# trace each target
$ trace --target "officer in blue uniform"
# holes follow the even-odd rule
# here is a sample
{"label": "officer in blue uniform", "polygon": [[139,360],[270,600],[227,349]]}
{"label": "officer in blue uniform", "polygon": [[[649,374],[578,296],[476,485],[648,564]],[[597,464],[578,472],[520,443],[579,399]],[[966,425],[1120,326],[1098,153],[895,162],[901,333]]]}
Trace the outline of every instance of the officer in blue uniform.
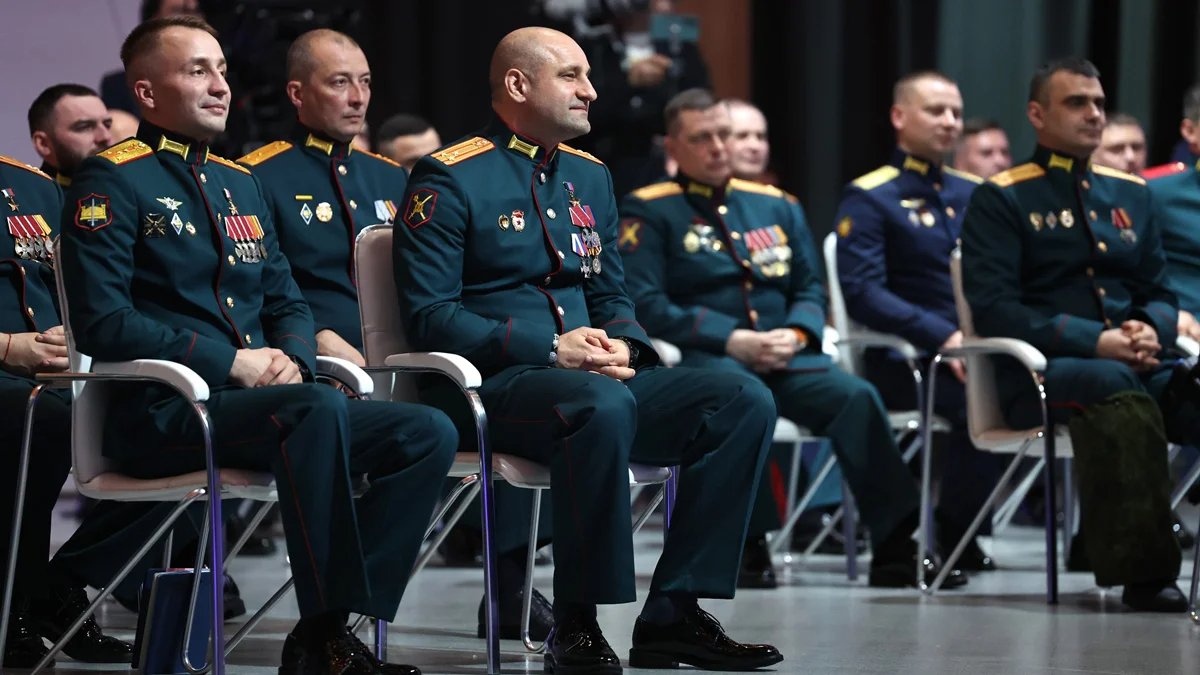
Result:
{"label": "officer in blue uniform", "polygon": [[[1175,343],[1177,300],[1166,284],[1166,267],[1149,193],[1141,178],[1087,162],[1104,128],[1104,94],[1096,67],[1084,59],[1068,58],[1043,65],[1032,78],[1027,114],[1037,133],[1038,145],[1030,161],[998,174],[975,190],[962,228],[963,287],[980,335],[1024,339],[1049,357],[1043,380],[1052,417],[1069,425],[1080,483],[1081,527],[1099,585],[1124,585],[1123,601],[1133,609],[1182,612],[1188,604],[1175,584],[1181,553],[1171,531],[1164,419],[1177,440],[1197,440],[1193,390],[1169,386],[1172,371],[1161,363],[1163,346]],[[1041,414],[1026,372],[1008,362],[996,362],[1000,398],[1010,423],[1025,427],[1041,425]]]}
{"label": "officer in blue uniform", "polygon": [[[0,242],[0,317],[0,430],[10,441],[3,445],[0,493],[9,497],[0,501],[0,559],[7,563],[20,447],[26,406],[36,373],[66,370],[66,341],[59,318],[53,271],[52,241],[57,237],[63,194],[47,173],[0,154],[0,211],[4,214],[5,226]],[[41,637],[58,638],[88,604],[83,585],[68,566],[55,559],[48,567],[52,510],[70,469],[70,391],[55,389],[44,392],[37,408],[14,586],[14,598],[3,662],[9,668],[32,667],[47,653]],[[65,649],[75,660],[128,663],[132,649],[129,644],[104,635],[91,618]],[[64,544],[63,551],[78,547],[73,538]]]}
{"label": "officer in blue uniform", "polygon": [[616,250],[617,214],[608,171],[600,161],[561,142],[588,132],[588,105],[596,98],[582,49],[566,35],[546,28],[523,28],[503,37],[493,56],[489,79],[495,116],[484,131],[420,160],[414,169],[395,238],[396,282],[413,346],[457,353],[471,360],[485,376],[480,392],[488,414],[493,449],[526,456],[550,466],[555,524],[554,628],[546,651],[546,670],[561,673],[619,672],[621,665],[596,623],[596,605],[635,600],[628,461],[680,466],[679,491],[670,531],[632,638],[631,667],[675,667],[682,661],[702,668],[740,670],[768,666],[783,659],[774,646],[736,644],[696,602],[700,597],[732,597],[749,510],[776,414],[768,391],[753,378],[736,373],[661,368],[625,290],[622,261]]}
{"label": "officer in blue uniform", "polygon": [[[872,385],[835,367],[820,347],[825,318],[825,296],[810,235],[800,207],[775,187],[729,177],[732,171],[725,145],[732,129],[728,109],[704,89],[682,91],[666,106],[667,152],[681,167],[676,179],[635,190],[623,201],[620,246],[639,320],[654,335],[681,347],[684,365],[759,378],[772,390],[780,414],[830,440],[875,544],[870,581],[875,586],[909,586],[915,583],[916,548],[911,536],[918,524],[919,495],[913,480],[900,458],[882,403]],[[759,490],[759,500],[772,500],[768,490]],[[960,586],[966,579],[956,574],[951,584]]]}
{"label": "officer in blue uniform", "polygon": [[[363,125],[370,98],[370,69],[362,49],[347,35],[322,28],[300,36],[289,49],[287,92],[298,113],[298,125],[290,140],[273,142],[241,158],[261,182],[279,238],[280,248],[291,265],[293,276],[314,314],[318,354],[340,357],[363,365],[361,326],[353,259],[354,240],[368,225],[393,222],[407,183],[407,174],[399,164],[376,154],[353,149],[351,142]],[[520,617],[532,492],[504,485],[497,498],[497,542],[501,600],[501,638],[520,639]],[[553,622],[549,602],[535,590],[531,619],[531,637],[544,640]],[[539,522],[540,536],[548,537],[551,527],[549,515]],[[479,610],[479,633],[483,636],[482,601]]]}
{"label": "officer in blue uniform", "polygon": [[[209,384],[216,458],[222,465],[274,472],[301,618],[284,644],[281,673],[328,671],[360,674],[418,672],[413,667],[382,664],[344,626],[348,611],[390,620],[394,615],[441,483],[451,463],[457,439],[448,417],[428,407],[349,399],[331,387],[313,383],[315,340],[312,316],[277,245],[271,218],[258,181],[243,167],[209,153],[207,141],[223,130],[230,98],[222,52],[211,26],[192,16],[147,21],[129,34],[121,54],[144,116],[137,136],[83,162],[65,202],[63,261],[74,331],[81,350],[100,360],[167,359],[188,366]],[[104,452],[134,476],[157,478],[204,467],[198,426],[186,403],[158,385],[115,388]],[[352,480],[366,474],[370,491],[355,505]]]}
{"label": "officer in blue uniform", "polygon": [[[962,343],[949,273],[949,257],[957,242],[970,194],[981,179],[941,164],[962,132],[962,99],[956,83],[938,72],[926,71],[909,74],[896,83],[890,117],[897,134],[897,146],[889,163],[851,182],[844,191],[837,218],[839,276],[849,318],[874,331],[899,335],[928,356],[920,361],[923,370],[937,349]],[[943,465],[937,534],[942,549],[947,552],[959,541],[993,487],[1000,468],[995,456],[975,450],[967,430],[962,364],[954,360],[939,372],[934,410],[951,424],[942,453]],[[911,410],[918,408],[911,371],[899,355],[889,350],[867,350],[863,362],[866,377],[876,384],[890,409]],[[964,571],[994,570],[994,564],[973,539],[958,562]]]}

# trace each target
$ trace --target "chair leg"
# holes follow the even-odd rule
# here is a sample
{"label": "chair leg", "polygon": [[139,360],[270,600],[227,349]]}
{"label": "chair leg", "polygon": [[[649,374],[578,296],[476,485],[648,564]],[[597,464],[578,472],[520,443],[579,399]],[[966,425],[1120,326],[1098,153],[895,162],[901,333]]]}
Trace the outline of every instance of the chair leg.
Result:
{"label": "chair leg", "polygon": [[1008,527],[1018,511],[1022,502],[1032,488],[1045,463],[1044,458],[1038,458],[1032,469],[1024,476],[1001,506],[997,508],[993,516],[993,537]]}
{"label": "chair leg", "polygon": [[225,555],[225,564],[229,564],[241,550],[245,544],[253,534],[256,529],[269,512],[275,502],[263,502],[248,522],[246,523],[245,528],[239,538]]}
{"label": "chair leg", "polygon": [[679,466],[673,466],[671,469],[671,474],[666,483],[665,490],[666,507],[664,514],[664,541],[669,531],[678,489]]}
{"label": "chair leg", "polygon": [[1193,464],[1185,476],[1176,487],[1171,496],[1171,508],[1176,509],[1188,491],[1200,478],[1200,460],[1196,460]]}
{"label": "chair leg", "polygon": [[6,565],[2,609],[0,616],[0,667],[2,667],[6,647],[18,550],[29,467],[33,420],[35,409],[41,394],[45,388],[45,384],[39,384],[31,390],[26,409],[16,488],[15,500],[9,546],[9,558]]}
{"label": "chair leg", "polygon": [[60,652],[62,648],[76,633],[87,619],[91,617],[102,602],[105,601],[153,546],[173,525],[191,503],[205,494],[205,490],[196,490],[189,494],[167,515],[159,526],[118,572],[110,583],[96,595],[88,606],[63,634],[59,641],[54,644],[40,662],[34,667],[33,672],[41,670]]}
{"label": "chair leg", "polygon": [[1193,569],[1191,579],[1189,598],[1189,616],[1194,623],[1200,624],[1200,614],[1197,610],[1197,594],[1200,587],[1200,538],[1197,538],[1197,542],[1194,546],[1193,561]]}
{"label": "chair leg", "polygon": [[857,519],[854,499],[847,483],[843,480],[842,485],[843,502],[845,514],[842,520],[847,572],[847,579],[854,582],[858,577],[858,568],[855,526]]}
{"label": "chair leg", "polygon": [[261,621],[266,615],[294,586],[294,577],[290,577],[287,581],[270,597],[262,607],[243,624],[225,646],[224,653],[227,657]]}
{"label": "chair leg", "polygon": [[495,512],[492,481],[492,456],[488,440],[486,411],[478,392],[473,389],[464,389],[463,392],[470,404],[476,427],[476,443],[480,457],[480,482],[484,563],[484,579],[487,673],[491,675],[500,673],[499,618],[496,560],[494,545]]}
{"label": "chair leg", "polygon": [[1058,602],[1057,552],[1055,532],[1057,514],[1055,477],[1056,469],[1055,441],[1053,424],[1047,421],[1044,430],[1044,455],[1046,460],[1044,492],[1045,496],[1045,528],[1046,550],[1047,584],[1047,603],[1052,605]]}
{"label": "chair leg", "polygon": [[461,518],[473,500],[482,483],[477,483],[459,503],[457,507],[442,528],[430,542],[426,549],[418,558],[410,574],[410,578],[422,570],[436,553],[438,547]]}
{"label": "chair leg", "polygon": [[664,501],[666,494],[666,482],[663,485],[658,487],[654,497],[635,522],[632,529],[632,534],[637,534],[642,528],[658,507]]}
{"label": "chair leg", "polygon": [[1073,535],[1075,530],[1076,496],[1075,492],[1072,459],[1063,457],[1063,501],[1064,517],[1061,532],[1063,556],[1065,560],[1070,558]]}
{"label": "chair leg", "polygon": [[809,485],[805,493],[794,508],[787,521],[772,539],[769,545],[769,549],[772,554],[778,553],[783,547],[783,543],[794,528],[803,512],[811,502],[821,485],[832,470],[837,459],[832,454],[823,465]]}
{"label": "chair leg", "polygon": [[540,515],[540,509],[543,489],[535,489],[530,520],[529,537],[527,546],[526,567],[524,581],[524,591],[522,601],[521,626],[521,636],[525,647],[529,652],[540,653],[545,649],[545,643],[536,643],[531,639],[529,627],[530,623],[533,588],[533,578],[537,545],[537,537]]}
{"label": "chair leg", "polygon": [[[479,479],[479,474],[472,474],[462,478],[461,480],[446,497],[435,511],[427,528],[424,538],[427,539],[432,535],[437,525],[444,518],[456,501],[464,491],[478,483]],[[476,492],[473,492],[464,499],[470,500],[474,498]]]}
{"label": "chair leg", "polygon": [[[1013,459],[1009,464],[962,537],[944,562],[939,573],[932,583],[922,587],[925,592],[931,595],[939,589],[986,517],[1004,489],[1011,480],[1032,442],[1027,440],[1022,445]],[[923,534],[919,539],[921,547],[920,552],[925,551],[928,540],[927,534]],[[924,496],[928,496],[927,483],[923,487]],[[921,578],[923,583],[923,566],[918,562],[919,568],[922,572]],[[927,529],[928,519],[924,520],[926,527],[921,529]]]}
{"label": "chair leg", "polygon": [[[802,439],[793,443],[786,497],[785,513],[790,515],[794,509],[799,480],[801,471],[804,446],[804,440]],[[791,551],[793,538],[793,534],[790,530],[782,543],[786,551]]]}
{"label": "chair leg", "polygon": [[381,662],[386,663],[387,659],[387,650],[388,622],[381,619],[375,619],[375,656]]}

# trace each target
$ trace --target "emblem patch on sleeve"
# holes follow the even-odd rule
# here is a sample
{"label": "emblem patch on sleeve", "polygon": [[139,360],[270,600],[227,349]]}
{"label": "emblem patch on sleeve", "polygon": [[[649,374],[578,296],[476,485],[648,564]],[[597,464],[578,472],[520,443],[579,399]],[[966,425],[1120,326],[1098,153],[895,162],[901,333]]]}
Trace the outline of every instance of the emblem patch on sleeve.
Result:
{"label": "emblem patch on sleeve", "polygon": [[619,250],[626,252],[632,252],[636,251],[640,244],[640,231],[642,224],[639,220],[627,219],[620,222],[620,229],[618,243]]}
{"label": "emblem patch on sleeve", "polygon": [[420,188],[411,194],[405,209],[404,221],[413,229],[417,229],[431,220],[438,196],[436,192],[427,188]]}
{"label": "emblem patch on sleeve", "polygon": [[92,193],[78,200],[76,213],[74,219],[76,226],[89,231],[96,231],[112,223],[112,216],[110,206],[110,200],[108,196]]}

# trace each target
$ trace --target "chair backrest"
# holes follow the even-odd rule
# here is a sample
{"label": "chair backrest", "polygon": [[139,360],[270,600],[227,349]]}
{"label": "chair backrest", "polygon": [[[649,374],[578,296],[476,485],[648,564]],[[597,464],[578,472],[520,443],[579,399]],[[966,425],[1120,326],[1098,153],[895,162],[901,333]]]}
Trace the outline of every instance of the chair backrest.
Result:
{"label": "chair backrest", "polygon": [[[368,366],[383,366],[387,356],[410,351],[402,320],[395,282],[392,251],[393,225],[372,225],[363,229],[356,238],[354,257],[365,360]],[[382,398],[382,394],[390,394],[390,400],[417,401],[415,377],[402,375],[373,374],[376,396]]]}
{"label": "chair backrest", "polygon": [[[104,427],[108,405],[110,384],[105,382],[77,382],[72,385],[73,400],[71,408],[71,442],[72,464],[75,479],[85,496],[90,496],[85,486],[98,475],[116,470],[116,463],[103,456]],[[76,349],[63,275],[60,252],[61,238],[54,246],[55,272],[56,290],[59,303],[60,316],[67,340],[69,363],[69,369],[73,372],[89,372],[92,358]]]}
{"label": "chair backrest", "polygon": [[[837,261],[838,235],[830,232],[825,238],[822,245],[827,279],[829,302],[829,316],[838,335],[845,336],[851,335],[856,324],[849,318],[840,284]],[[841,367],[856,376],[862,372],[861,350],[842,346],[839,350]]]}
{"label": "chair backrest", "polygon": [[[973,440],[990,431],[1010,429],[1005,421],[999,402],[992,359],[984,354],[966,357],[966,365],[969,374],[966,385],[966,398],[968,418],[968,431]],[[971,310],[963,291],[961,249],[955,248],[950,257],[950,270],[959,326],[965,338],[977,337],[974,331]]]}

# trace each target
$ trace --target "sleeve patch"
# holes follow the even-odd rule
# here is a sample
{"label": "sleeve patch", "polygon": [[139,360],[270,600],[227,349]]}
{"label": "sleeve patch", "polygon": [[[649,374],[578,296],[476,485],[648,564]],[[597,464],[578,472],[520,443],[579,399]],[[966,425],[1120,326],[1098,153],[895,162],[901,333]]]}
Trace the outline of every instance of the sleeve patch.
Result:
{"label": "sleeve patch", "polygon": [[96,231],[112,223],[112,217],[110,205],[110,200],[108,196],[92,193],[78,200],[74,221],[77,227],[89,231]]}
{"label": "sleeve patch", "polygon": [[631,253],[636,251],[640,244],[640,231],[643,223],[635,219],[625,219],[620,222],[620,229],[618,243],[618,248],[623,252],[627,252]]}
{"label": "sleeve patch", "polygon": [[430,221],[434,212],[438,195],[434,190],[427,188],[420,188],[411,194],[405,212],[404,221],[412,229],[416,229]]}

